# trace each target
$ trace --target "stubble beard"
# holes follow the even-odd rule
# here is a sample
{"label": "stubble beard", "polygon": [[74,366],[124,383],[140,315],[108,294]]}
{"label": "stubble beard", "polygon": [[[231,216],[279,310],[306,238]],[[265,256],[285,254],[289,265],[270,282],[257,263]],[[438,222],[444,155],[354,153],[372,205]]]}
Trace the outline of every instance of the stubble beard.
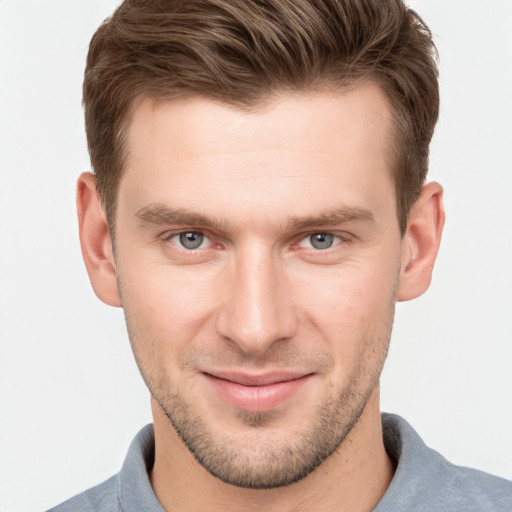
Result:
{"label": "stubble beard", "polygon": [[[236,420],[245,427],[244,434],[235,435],[216,430],[206,423],[200,411],[191,400],[187,400],[178,392],[172,392],[167,381],[144,370],[145,365],[135,353],[141,372],[152,395],[189,451],[208,472],[226,484],[251,489],[270,489],[290,485],[306,477],[339,448],[357,423],[379,381],[380,374],[386,357],[390,337],[385,340],[366,340],[358,358],[360,363],[343,389],[336,395],[328,397],[305,417],[304,425],[299,425],[295,435],[286,436],[275,427],[276,412],[255,413],[239,410]],[[365,364],[369,359],[375,361],[371,369]],[[379,355],[369,353],[375,351],[378,346]]]}
{"label": "stubble beard", "polygon": [[337,400],[329,400],[317,406],[312,416],[315,420],[295,439],[288,439],[271,429],[273,413],[253,413],[242,411],[238,414],[238,420],[247,428],[252,430],[251,435],[244,439],[216,435],[199,414],[195,411],[178,395],[168,396],[160,400],[153,394],[160,406],[186,447],[200,464],[211,474],[227,484],[239,487],[253,489],[270,489],[290,485],[306,477],[339,448],[358,421],[378,380],[361,396],[353,393],[351,388],[344,390]]}
{"label": "stubble beard", "polygon": [[[152,346],[144,333],[130,325],[130,319],[125,307],[126,319],[130,340],[139,369],[152,395],[191,454],[210,474],[227,484],[248,489],[270,489],[290,485],[306,477],[338,449],[359,421],[372,394],[378,385],[383,366],[387,355],[394,317],[395,304],[393,295],[388,315],[378,332],[361,340],[354,370],[348,382],[338,393],[330,396],[316,406],[310,415],[309,424],[299,427],[300,431],[294,436],[287,436],[272,426],[277,412],[254,413],[240,410],[237,417],[238,423],[245,426],[245,433],[235,436],[214,430],[205,422],[200,410],[196,409],[193,401],[187,400],[178,391],[171,389],[164,370],[154,372],[161,362],[148,360],[137,348]],[[289,357],[282,357],[282,362],[290,361]]]}

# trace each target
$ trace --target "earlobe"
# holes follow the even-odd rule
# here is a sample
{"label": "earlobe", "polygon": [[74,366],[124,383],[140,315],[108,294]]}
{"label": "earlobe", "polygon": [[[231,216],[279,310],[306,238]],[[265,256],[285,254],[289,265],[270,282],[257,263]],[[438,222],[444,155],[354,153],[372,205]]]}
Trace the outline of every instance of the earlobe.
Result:
{"label": "earlobe", "polygon": [[400,277],[397,295],[397,301],[407,301],[422,295],[430,285],[433,270],[440,244],[445,218],[443,203],[443,188],[437,183],[433,182],[425,185],[418,200],[410,212],[407,229],[402,242],[402,253]]}
{"label": "earlobe", "polygon": [[95,176],[91,173],[83,173],[79,178],[77,184],[77,208],[81,248],[83,257],[92,286],[98,298],[107,304],[114,306],[122,306],[117,284],[115,262],[110,235],[106,218],[101,206],[95,183]]}

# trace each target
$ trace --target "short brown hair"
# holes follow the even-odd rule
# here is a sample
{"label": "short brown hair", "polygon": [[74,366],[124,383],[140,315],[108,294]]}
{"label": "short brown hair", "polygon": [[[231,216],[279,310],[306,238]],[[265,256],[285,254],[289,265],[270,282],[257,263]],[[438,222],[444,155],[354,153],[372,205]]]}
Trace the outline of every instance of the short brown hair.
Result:
{"label": "short brown hair", "polygon": [[101,25],[91,40],[84,80],[83,97],[89,151],[98,189],[113,234],[117,193],[126,153],[126,134],[131,112],[141,98],[168,99],[192,96],[201,96],[243,108],[254,107],[277,92],[312,90],[326,87],[335,89],[371,79],[381,86],[389,99],[393,115],[393,165],[398,217],[401,233],[405,232],[409,210],[418,198],[427,173],[429,145],[438,116],[439,98],[435,49],[429,29],[415,12],[405,7],[401,0],[125,0],[110,18]]}

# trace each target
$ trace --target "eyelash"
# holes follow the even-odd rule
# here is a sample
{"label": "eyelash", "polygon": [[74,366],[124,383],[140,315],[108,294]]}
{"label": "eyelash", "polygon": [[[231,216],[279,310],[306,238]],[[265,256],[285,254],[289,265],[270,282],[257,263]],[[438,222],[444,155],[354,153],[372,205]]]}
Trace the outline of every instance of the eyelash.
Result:
{"label": "eyelash", "polygon": [[200,250],[205,248],[199,247],[196,249],[189,249],[179,244],[180,242],[172,243],[172,239],[186,234],[195,234],[200,235],[207,239],[210,243],[213,243],[213,238],[209,235],[203,231],[198,229],[190,229],[188,230],[183,230],[175,232],[170,233],[166,233],[162,235],[161,239],[164,244],[168,244],[170,243],[187,252],[193,253]]}
{"label": "eyelash", "polygon": [[[342,244],[346,244],[351,242],[351,238],[347,233],[343,233],[326,231],[311,231],[313,232],[304,233],[295,238],[299,240],[291,245],[293,249],[302,248],[310,252],[321,253],[326,252]],[[171,243],[180,249],[192,254],[196,253],[201,250],[207,249],[211,245],[216,243],[213,236],[199,229],[191,229],[189,230],[183,230],[170,233],[166,233],[161,236],[162,243],[166,244]],[[190,249],[185,247],[178,242],[172,243],[172,239],[188,233],[193,234],[201,235],[209,241],[209,246]],[[334,237],[335,240],[331,246],[323,249],[319,249],[314,247],[301,247],[301,244],[315,235],[326,235]],[[218,247],[222,247],[221,243],[217,243]]]}
{"label": "eyelash", "polygon": [[[330,232],[316,231],[308,234],[302,237],[296,246],[303,247],[301,244],[309,242],[310,246],[304,248],[310,251],[321,252],[325,252],[329,250],[334,248],[344,242],[348,241],[346,237],[340,235],[340,234]],[[321,249],[313,246],[312,237],[316,235],[317,237],[322,236],[332,237],[332,245],[325,247]],[[323,242],[318,240],[316,241],[321,243]]]}

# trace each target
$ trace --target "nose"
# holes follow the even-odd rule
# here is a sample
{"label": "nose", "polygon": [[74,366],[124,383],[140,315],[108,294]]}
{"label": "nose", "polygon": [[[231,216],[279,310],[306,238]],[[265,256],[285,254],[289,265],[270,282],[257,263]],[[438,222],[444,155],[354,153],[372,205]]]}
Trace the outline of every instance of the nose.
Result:
{"label": "nose", "polygon": [[298,321],[293,305],[282,261],[270,251],[260,247],[252,247],[235,256],[229,277],[224,282],[224,300],[216,319],[217,332],[223,337],[232,341],[245,353],[255,355],[263,355],[275,342],[290,339],[296,332]]}

